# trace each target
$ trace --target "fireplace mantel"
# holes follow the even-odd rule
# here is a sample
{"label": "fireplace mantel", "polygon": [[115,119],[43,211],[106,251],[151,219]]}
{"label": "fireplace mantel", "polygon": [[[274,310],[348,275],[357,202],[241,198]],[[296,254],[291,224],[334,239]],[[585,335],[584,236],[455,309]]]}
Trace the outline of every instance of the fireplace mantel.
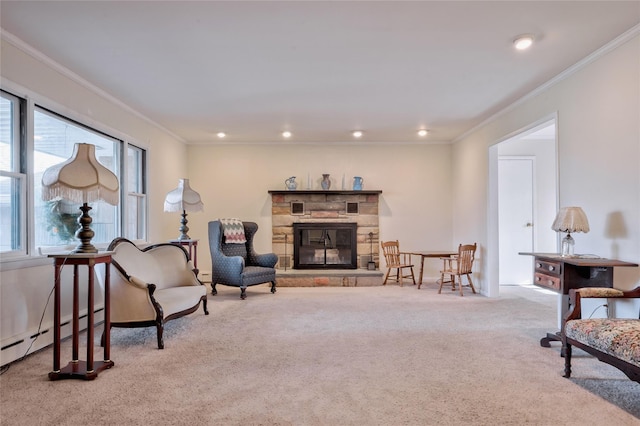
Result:
{"label": "fireplace mantel", "polygon": [[274,195],[290,195],[294,194],[307,195],[323,194],[332,195],[356,195],[360,194],[369,195],[374,195],[381,194],[383,190],[269,190],[268,193]]}

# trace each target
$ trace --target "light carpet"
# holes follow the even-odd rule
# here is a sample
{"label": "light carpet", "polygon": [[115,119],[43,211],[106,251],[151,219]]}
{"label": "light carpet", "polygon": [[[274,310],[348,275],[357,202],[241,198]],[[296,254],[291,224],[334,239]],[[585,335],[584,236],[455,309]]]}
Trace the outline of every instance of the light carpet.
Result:
{"label": "light carpet", "polygon": [[[518,287],[501,289],[501,297],[493,299],[467,293],[463,298],[449,290],[438,296],[435,286],[426,284],[419,291],[415,286],[282,288],[272,295],[268,286],[251,286],[246,300],[240,300],[238,289],[218,286],[218,296],[209,295],[209,317],[200,311],[166,324],[164,351],[156,348],[155,329],[112,329],[111,354],[116,366],[103,372],[93,381],[67,380],[52,382],[46,376],[52,365],[52,349],[46,349],[12,365],[0,378],[1,425],[371,425],[640,425],[640,387],[614,368],[576,350],[572,379],[562,378],[563,365],[558,342],[551,348],[541,348],[538,340],[556,327],[556,296]],[[69,362],[71,341],[63,341],[62,361]],[[96,357],[100,356],[100,326],[96,335]]]}

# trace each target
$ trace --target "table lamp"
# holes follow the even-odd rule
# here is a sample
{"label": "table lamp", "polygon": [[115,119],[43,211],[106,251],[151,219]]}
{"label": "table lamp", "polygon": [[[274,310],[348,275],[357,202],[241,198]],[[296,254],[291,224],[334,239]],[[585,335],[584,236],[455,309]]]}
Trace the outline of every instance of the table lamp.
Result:
{"label": "table lamp", "polygon": [[585,212],[579,207],[564,207],[559,210],[555,219],[552,225],[552,230],[559,232],[566,232],[567,234],[563,239],[561,253],[562,257],[570,257],[574,255],[574,248],[575,242],[571,235],[572,232],[589,232],[589,225]]}
{"label": "table lamp", "polygon": [[118,179],[114,173],[99,162],[95,156],[95,145],[83,143],[76,143],[71,158],[62,163],[52,166],[45,171],[42,177],[42,198],[46,201],[57,199],[63,199],[82,204],[79,208],[82,212],[78,219],[80,227],[75,235],[81,242],[72,253],[94,253],[98,251],[91,243],[94,233],[91,227],[92,219],[88,212],[93,208],[87,204],[97,201],[102,200],[112,205],[117,205],[120,197]]}
{"label": "table lamp", "polygon": [[165,212],[182,212],[181,226],[179,227],[180,234],[178,241],[189,240],[191,239],[187,233],[189,229],[187,226],[187,211],[197,212],[203,210],[203,204],[200,195],[189,186],[189,179],[179,179],[179,184],[177,188],[169,192],[165,198],[164,209]]}

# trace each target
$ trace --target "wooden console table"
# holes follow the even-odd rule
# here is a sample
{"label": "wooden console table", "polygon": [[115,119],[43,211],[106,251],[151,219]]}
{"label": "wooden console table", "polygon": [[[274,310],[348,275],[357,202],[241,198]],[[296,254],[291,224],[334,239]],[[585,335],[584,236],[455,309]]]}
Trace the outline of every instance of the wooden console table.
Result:
{"label": "wooden console table", "polygon": [[[110,296],[109,292],[111,252],[100,252],[98,253],[76,254],[53,254],[48,256],[54,259],[55,274],[54,279],[54,346],[53,369],[49,374],[49,380],[72,379],[94,380],[101,371],[113,367],[114,363],[110,358]],[[66,265],[73,265],[73,302],[72,325],[72,359],[66,367],[60,369],[61,317],[61,284],[60,280],[61,268]],[[104,264],[105,269],[104,296],[104,360],[94,362],[94,275],[95,264]],[[87,324],[87,346],[86,361],[79,360],[79,278],[78,269],[79,265],[86,265],[88,269]]]}
{"label": "wooden console table", "polygon": [[[563,257],[559,254],[523,252],[519,255],[530,255],[535,257],[534,266],[534,284],[541,287],[552,290],[562,295],[560,311],[560,318],[564,318],[570,307],[568,298],[569,290],[586,287],[613,287],[613,269],[617,266],[637,267],[638,264],[622,261],[602,258],[572,257]],[[550,347],[550,341],[561,341],[560,331],[555,333],[549,333],[539,341],[542,347]]]}

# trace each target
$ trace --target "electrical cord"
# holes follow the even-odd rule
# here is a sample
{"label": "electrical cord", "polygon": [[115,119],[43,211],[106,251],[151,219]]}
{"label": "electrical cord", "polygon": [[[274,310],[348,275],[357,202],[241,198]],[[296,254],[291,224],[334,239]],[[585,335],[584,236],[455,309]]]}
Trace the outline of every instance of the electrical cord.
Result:
{"label": "electrical cord", "polygon": [[33,345],[41,334],[41,329],[47,307],[50,301],[50,299],[55,289],[55,284],[49,294],[43,311],[41,316],[35,338],[32,339],[28,347],[25,352],[21,357],[6,365],[2,367],[0,371],[0,375],[4,374],[14,362],[23,361],[29,353]]}
{"label": "electrical cord", "polygon": [[[40,319],[35,337],[31,341],[28,347],[23,355],[19,358],[4,366],[0,367],[0,375],[5,374],[13,363],[21,361],[25,359],[29,353],[29,352],[36,341],[41,334],[42,325],[47,308],[50,302],[51,297],[55,289],[55,280],[54,285],[51,290],[48,296]],[[62,270],[65,265],[67,257],[65,257],[63,262],[60,266],[58,276],[54,279],[59,280],[62,273]],[[69,255],[73,254],[73,251],[66,254]]]}
{"label": "electrical cord", "polygon": [[608,304],[603,304],[596,307],[589,316],[588,318],[591,319],[593,316],[600,308],[605,307],[606,311],[606,316],[608,319],[609,315]]}

